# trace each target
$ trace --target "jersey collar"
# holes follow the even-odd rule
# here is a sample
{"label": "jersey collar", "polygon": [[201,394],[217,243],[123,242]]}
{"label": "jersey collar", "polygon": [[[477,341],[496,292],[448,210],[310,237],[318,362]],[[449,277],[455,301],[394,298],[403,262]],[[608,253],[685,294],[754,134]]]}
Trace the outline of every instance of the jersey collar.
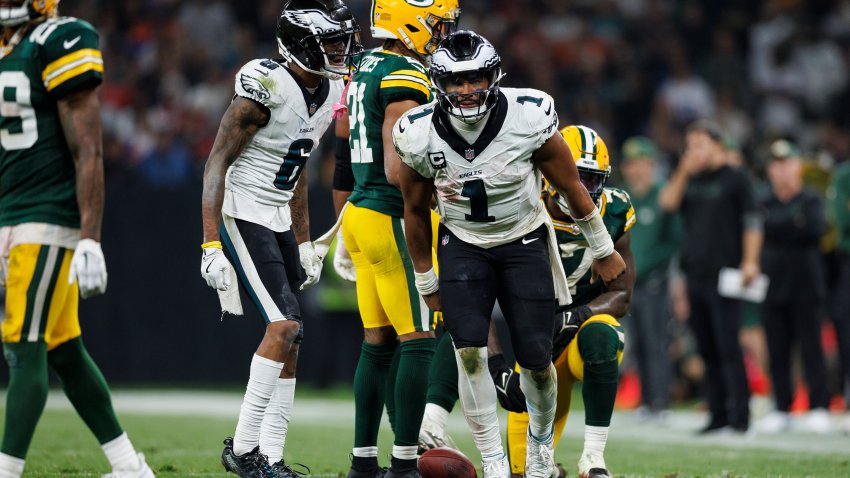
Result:
{"label": "jersey collar", "polygon": [[311,94],[301,82],[299,79],[288,67],[284,66],[284,68],[294,81],[299,87],[303,96],[309,117],[312,117],[325,102],[329,94],[330,86],[330,81],[326,78],[322,78],[318,87],[315,93]]}
{"label": "jersey collar", "polygon": [[441,108],[437,108],[432,120],[436,133],[444,141],[459,155],[471,163],[496,137],[503,126],[508,110],[507,99],[503,93],[499,92],[497,103],[486,122],[483,130],[474,143],[470,145],[452,127],[446,112]]}

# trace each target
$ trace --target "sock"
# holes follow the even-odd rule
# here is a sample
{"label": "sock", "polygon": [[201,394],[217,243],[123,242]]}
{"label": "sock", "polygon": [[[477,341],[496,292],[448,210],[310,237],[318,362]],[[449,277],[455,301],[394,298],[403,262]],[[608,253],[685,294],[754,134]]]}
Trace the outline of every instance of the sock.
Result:
{"label": "sock", "polygon": [[260,451],[268,457],[269,463],[273,464],[282,460],[288,427],[294,402],[296,378],[289,379],[279,378],[271,399],[265,411],[260,431]]}
{"label": "sock", "polygon": [[393,433],[395,436],[396,424],[396,417],[395,394],[396,384],[398,375],[398,371],[401,355],[401,349],[397,346],[394,353],[387,375],[385,393],[385,406],[388,418]]}
{"label": "sock", "polygon": [[594,454],[602,456],[607,442],[609,427],[599,427],[586,425],[585,430],[584,449],[582,454]]}
{"label": "sock", "polygon": [[526,404],[529,416],[529,432],[534,439],[541,443],[548,443],[553,435],[553,426],[556,407],[556,394],[557,384],[556,371],[554,365],[550,363],[547,369],[539,371],[521,370],[520,379],[520,387],[526,398]]}
{"label": "sock", "polygon": [[502,445],[496,408],[497,400],[494,382],[491,377],[487,365],[487,347],[474,348],[470,347],[460,349],[456,351],[459,380],[458,388],[462,409],[474,439],[475,444],[482,456],[501,456],[504,452]]}
{"label": "sock", "polygon": [[124,432],[115,414],[108,385],[103,375],[88,353],[80,336],[63,344],[48,352],[47,357],[49,366],[55,371],[61,382],[65,393],[77,412],[95,436],[101,445],[119,438]]}
{"label": "sock", "polygon": [[[354,378],[355,410],[355,432],[353,453],[355,457],[364,456],[361,450],[375,448],[374,456],[377,457],[377,440],[385,398],[385,389],[387,381],[387,375],[398,342],[394,340],[384,344],[374,345],[363,342]],[[377,466],[377,458],[374,465]]]}
{"label": "sock", "polygon": [[404,447],[412,447],[415,455],[423,415],[425,407],[425,401],[428,384],[428,375],[421,372],[428,369],[434,353],[435,339],[431,338],[424,338],[405,341],[400,344],[400,357],[395,390],[396,416],[395,438],[394,445]]}
{"label": "sock", "polygon": [[437,435],[441,436],[445,435],[445,427],[450,412],[440,406],[433,403],[426,403],[421,428],[425,429]]}
{"label": "sock", "polygon": [[250,452],[259,445],[260,430],[266,409],[275,389],[283,364],[254,354],[250,368],[250,373],[245,395],[241,406],[234,439],[234,454],[241,455]]}
{"label": "sock", "polygon": [[20,478],[23,472],[25,460],[17,458],[0,452],[0,478]]}
{"label": "sock", "polygon": [[582,391],[582,395],[585,406],[586,419],[585,424],[596,427],[609,427],[617,392],[619,369],[617,355],[619,340],[617,333],[611,326],[603,323],[592,323],[585,326],[578,336],[578,344],[580,353],[584,361],[584,377]]}
{"label": "sock", "polygon": [[390,469],[395,473],[417,470],[417,446],[395,446],[394,444],[391,459],[391,464]]}
{"label": "sock", "polygon": [[139,463],[138,456],[126,433],[123,433],[116,438],[108,442],[102,444],[101,447],[114,471],[115,470],[136,470],[140,468],[141,463]]}
{"label": "sock", "polygon": [[428,404],[434,404],[450,413],[458,399],[458,379],[457,364],[450,334],[444,333],[437,344],[434,356],[429,369],[429,382],[426,400]]}
{"label": "sock", "polygon": [[45,343],[5,343],[3,346],[5,359],[9,366],[9,383],[7,391],[3,441],[0,451],[4,454],[21,459],[25,458],[37,424],[46,402],[48,387],[47,355]]}

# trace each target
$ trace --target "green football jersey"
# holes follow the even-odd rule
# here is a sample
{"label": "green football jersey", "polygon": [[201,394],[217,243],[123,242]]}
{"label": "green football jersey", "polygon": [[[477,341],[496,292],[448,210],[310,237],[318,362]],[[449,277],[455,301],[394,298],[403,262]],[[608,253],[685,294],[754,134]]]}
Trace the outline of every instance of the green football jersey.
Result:
{"label": "green football jersey", "polygon": [[62,17],[47,20],[30,28],[20,42],[0,60],[0,154],[0,227],[29,222],[42,222],[76,228],[81,225],[76,197],[76,178],[74,161],[64,135],[57,108],[57,100],[78,89],[97,85],[102,81],[103,63],[96,30],[89,24],[76,18]]}
{"label": "green football jersey", "polygon": [[428,103],[432,100],[431,84],[424,67],[415,59],[379,49],[374,49],[364,53],[359,63],[359,67],[352,79],[346,99],[349,111],[351,162],[355,185],[349,201],[356,205],[396,217],[403,217],[403,200],[399,189],[388,183],[384,170],[384,157],[382,131],[386,107],[391,103],[403,100],[413,100],[420,104]]}
{"label": "green football jersey", "polygon": [[[564,269],[567,275],[568,282],[573,299],[571,306],[585,305],[604,292],[604,283],[600,280],[590,284],[592,257],[587,242],[578,226],[573,223],[566,223],[553,219],[553,223]],[[625,191],[614,188],[605,188],[602,195],[600,212],[607,230],[615,244],[635,223],[636,219],[635,212],[629,196]]]}

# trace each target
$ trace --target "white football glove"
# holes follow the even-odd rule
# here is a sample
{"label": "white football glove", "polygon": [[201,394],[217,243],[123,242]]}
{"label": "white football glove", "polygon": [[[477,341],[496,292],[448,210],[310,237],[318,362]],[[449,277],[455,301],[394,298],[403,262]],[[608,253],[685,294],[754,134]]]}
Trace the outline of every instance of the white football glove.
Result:
{"label": "white football glove", "polygon": [[334,255],[333,262],[334,269],[338,276],[347,281],[352,282],[356,282],[356,271],[352,260],[343,240],[341,232],[337,236],[337,243]]}
{"label": "white football glove", "polygon": [[209,286],[218,290],[225,291],[231,286],[231,274],[232,267],[224,254],[222,249],[215,247],[205,247],[203,251],[201,269],[201,274]]}
{"label": "white football glove", "polygon": [[100,243],[92,239],[86,238],[79,241],[72,257],[69,270],[68,281],[69,285],[77,281],[81,298],[87,298],[104,293],[107,286],[107,271],[104,257]]}
{"label": "white football glove", "polygon": [[322,260],[317,253],[312,242],[308,241],[298,245],[300,258],[300,262],[307,276],[305,282],[301,285],[300,289],[303,290],[316,284],[319,280],[322,268]]}

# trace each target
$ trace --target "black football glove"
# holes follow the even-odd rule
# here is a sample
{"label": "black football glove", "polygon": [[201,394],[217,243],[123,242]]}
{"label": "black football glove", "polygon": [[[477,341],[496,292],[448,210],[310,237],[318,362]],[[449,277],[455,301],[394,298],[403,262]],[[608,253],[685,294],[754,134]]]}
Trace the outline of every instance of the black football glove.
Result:
{"label": "black football glove", "polygon": [[557,359],[566,348],[576,335],[583,322],[593,315],[591,309],[585,305],[572,308],[556,313],[556,317],[553,338],[553,361]]}
{"label": "black football glove", "polygon": [[520,413],[527,411],[526,406],[526,399],[520,388],[520,376],[509,365],[502,354],[492,356],[488,358],[488,367],[494,382],[499,402],[503,408],[509,411]]}

